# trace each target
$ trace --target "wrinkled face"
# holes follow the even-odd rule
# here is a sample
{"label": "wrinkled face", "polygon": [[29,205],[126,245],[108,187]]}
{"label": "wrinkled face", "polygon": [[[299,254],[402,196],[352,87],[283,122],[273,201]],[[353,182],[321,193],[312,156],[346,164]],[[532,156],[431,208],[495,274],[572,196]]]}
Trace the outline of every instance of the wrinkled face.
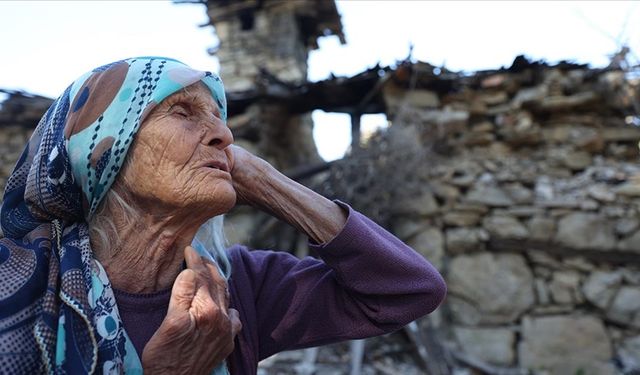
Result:
{"label": "wrinkled face", "polygon": [[208,88],[202,83],[198,82],[162,101],[144,121],[128,154],[128,160],[119,177],[123,187],[136,204],[153,212],[161,212],[165,210],[185,210],[199,213],[206,212],[206,216],[210,217],[226,212],[234,206],[236,197],[230,174],[232,166],[231,152],[227,148],[233,141],[231,131],[221,119],[218,108]]}

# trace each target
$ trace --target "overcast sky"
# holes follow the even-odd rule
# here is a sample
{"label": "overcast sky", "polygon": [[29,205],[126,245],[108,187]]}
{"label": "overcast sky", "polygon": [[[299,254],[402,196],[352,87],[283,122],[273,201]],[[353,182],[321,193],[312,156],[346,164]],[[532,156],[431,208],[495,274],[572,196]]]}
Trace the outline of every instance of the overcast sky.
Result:
{"label": "overcast sky", "polygon": [[[348,45],[340,45],[335,36],[320,39],[320,49],[311,53],[309,60],[309,79],[314,80],[326,78],[331,73],[338,75],[353,75],[377,63],[388,65],[407,57],[410,43],[414,45],[413,58],[455,70],[472,71],[510,65],[516,55],[525,54],[534,58],[555,61],[567,59],[599,66],[606,65],[609,55],[615,52],[621,43],[627,43],[635,53],[640,54],[640,11],[638,2],[592,1],[486,2],[355,1],[338,1]],[[0,87],[24,90],[52,97],[56,96],[80,74],[104,63],[131,56],[150,55],[173,56],[198,69],[218,71],[218,63],[206,53],[206,48],[216,44],[213,27],[199,28],[207,19],[204,5],[175,5],[168,1],[0,1]],[[319,124],[314,132],[321,155],[327,159],[340,157],[349,143],[350,128],[347,116],[314,113],[314,120]],[[384,123],[384,117],[372,116],[363,120],[363,126],[370,128]]]}

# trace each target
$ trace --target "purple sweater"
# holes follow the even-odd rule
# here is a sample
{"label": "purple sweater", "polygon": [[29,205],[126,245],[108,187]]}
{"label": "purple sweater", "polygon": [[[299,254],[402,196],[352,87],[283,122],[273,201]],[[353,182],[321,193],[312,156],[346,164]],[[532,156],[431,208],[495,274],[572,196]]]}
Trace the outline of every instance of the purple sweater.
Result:
{"label": "purple sweater", "polygon": [[[287,253],[257,250],[251,251],[238,244],[227,250],[232,267],[232,275],[229,283],[231,299],[230,306],[238,310],[243,327],[236,339],[235,348],[227,361],[231,373],[237,375],[256,374],[259,361],[281,351],[320,345],[351,339],[363,338],[391,332],[436,309],[445,297],[446,285],[437,270],[425,259],[375,223],[343,204],[350,211],[346,224],[340,233],[327,244],[309,246],[323,261],[308,257],[301,260]],[[149,295],[133,295],[116,291],[116,297],[125,328],[139,354],[161,323],[167,311],[171,290]]]}

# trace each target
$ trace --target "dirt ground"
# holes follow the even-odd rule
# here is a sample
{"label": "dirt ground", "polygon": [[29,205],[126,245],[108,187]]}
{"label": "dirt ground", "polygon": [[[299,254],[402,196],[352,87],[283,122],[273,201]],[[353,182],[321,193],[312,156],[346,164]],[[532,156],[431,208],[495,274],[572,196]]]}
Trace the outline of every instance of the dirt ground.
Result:
{"label": "dirt ground", "polygon": [[[313,357],[313,350],[298,350],[279,353],[260,362],[258,375],[328,375],[351,374],[351,361],[350,342],[344,342],[318,348],[315,364],[309,359]],[[362,367],[359,373],[363,375],[385,374],[394,375],[416,375],[426,373],[419,366],[412,346],[407,337],[401,331],[391,334],[365,340],[365,344]]]}

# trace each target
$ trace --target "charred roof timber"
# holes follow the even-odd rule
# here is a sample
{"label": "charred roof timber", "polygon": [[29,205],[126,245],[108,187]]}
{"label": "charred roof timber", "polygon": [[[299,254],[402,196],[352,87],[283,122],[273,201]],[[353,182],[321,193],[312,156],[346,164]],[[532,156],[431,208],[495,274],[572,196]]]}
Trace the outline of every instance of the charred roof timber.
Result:
{"label": "charred roof timber", "polygon": [[6,100],[0,102],[0,127],[16,125],[30,128],[34,128],[53,101],[53,99],[17,90],[0,89],[0,94],[6,94]]}
{"label": "charred roof timber", "polygon": [[[551,64],[541,61],[531,61],[522,56],[518,56],[510,67],[483,71],[470,74],[449,71],[443,68],[438,68],[426,62],[401,62],[395,67],[387,67],[375,66],[351,77],[333,77],[317,82],[292,83],[281,80],[265,68],[260,69],[250,89],[244,90],[227,90],[228,113],[230,117],[244,113],[252,104],[261,103],[281,104],[292,115],[306,113],[318,109],[328,112],[351,113],[389,113],[384,97],[394,94],[383,91],[383,86],[395,86],[403,92],[407,90],[427,90],[444,99],[465,89],[484,90],[505,80],[516,82],[521,87],[532,87],[541,83],[545,74],[551,70],[567,71],[578,70],[583,71],[586,81],[596,81],[603,73],[614,69],[591,69],[586,65],[567,62]],[[0,111],[0,126],[8,124],[22,124],[33,127],[53,100],[47,98],[11,90],[0,90],[8,96]]]}

